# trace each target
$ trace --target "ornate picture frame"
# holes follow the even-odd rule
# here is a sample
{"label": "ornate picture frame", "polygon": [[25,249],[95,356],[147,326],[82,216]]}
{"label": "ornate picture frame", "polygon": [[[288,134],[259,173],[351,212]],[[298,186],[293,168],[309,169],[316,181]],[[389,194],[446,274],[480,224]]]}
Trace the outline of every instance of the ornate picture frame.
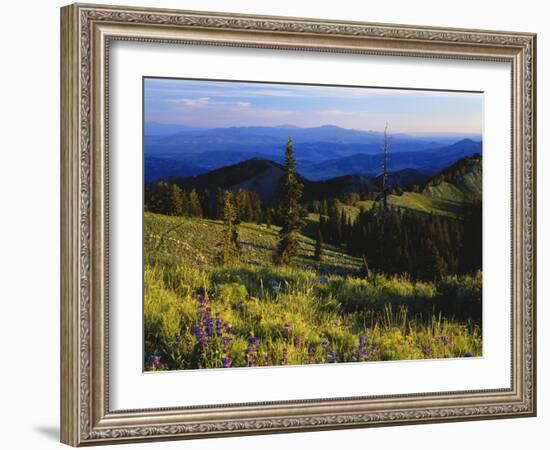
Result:
{"label": "ornate picture frame", "polygon": [[[61,408],[61,441],[72,446],[107,444],[167,439],[180,439],[392,425],[535,416],[536,409],[536,35],[528,33],[424,27],[264,16],[75,4],[61,8]],[[116,41],[129,41],[299,51],[453,59],[468,61],[501,61],[511,64],[511,153],[512,161],[511,186],[511,384],[508,388],[376,396],[302,400],[130,410],[114,410],[110,407],[109,370],[109,116],[109,46]]]}

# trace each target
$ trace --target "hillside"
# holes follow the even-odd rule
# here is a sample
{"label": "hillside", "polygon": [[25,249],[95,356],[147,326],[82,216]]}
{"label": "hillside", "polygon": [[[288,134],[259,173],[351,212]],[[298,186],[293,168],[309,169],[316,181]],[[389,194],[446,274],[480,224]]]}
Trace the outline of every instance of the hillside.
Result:
{"label": "hillside", "polygon": [[[394,172],[406,169],[416,171],[428,176],[432,176],[449,167],[459,159],[473,155],[482,151],[482,146],[481,142],[468,139],[463,139],[451,145],[420,151],[413,151],[401,152],[392,147],[388,160],[389,171]],[[302,162],[299,166],[300,173],[312,180],[320,180],[352,173],[370,176],[376,176],[380,174],[383,163],[383,154],[379,152],[375,154],[359,153],[344,157],[323,161],[313,164]]]}
{"label": "hillside", "polygon": [[378,274],[365,278],[358,276],[361,261],[331,246],[325,246],[325,261],[320,264],[312,260],[313,241],[303,237],[297,266],[272,266],[270,258],[276,239],[277,230],[246,223],[239,226],[242,246],[241,261],[228,267],[212,264],[222,230],[221,222],[197,218],[171,217],[147,213],[144,217],[144,370],[180,370],[285,365],[325,364],[482,356],[481,327],[481,273],[471,276],[447,277],[437,283],[416,281],[407,276],[386,276]]}
{"label": "hillside", "polygon": [[389,195],[389,203],[396,206],[453,217],[460,213],[463,207],[481,201],[482,187],[482,158],[478,155],[468,158],[464,158],[456,163],[427,182],[421,193],[405,192],[401,196]]}
{"label": "hillside", "polygon": [[[165,160],[164,166],[169,169],[165,177],[170,176],[188,176],[189,173],[174,174],[170,166],[201,167],[207,171],[235,164],[253,158],[268,159],[279,163],[283,162],[283,150],[289,135],[294,139],[299,172],[309,180],[321,180],[351,174],[375,176],[380,172],[383,134],[379,132],[347,129],[331,125],[309,128],[288,126],[268,127],[238,127],[207,129],[182,127],[174,125],[145,123],[144,150],[147,165],[147,159]],[[392,134],[390,170],[397,171],[407,167],[432,175],[462,157],[482,150],[479,136],[454,135],[415,136],[403,134]]]}
{"label": "hillside", "polygon": [[[206,189],[214,193],[218,188],[233,190],[244,189],[258,193],[265,205],[275,206],[277,192],[284,169],[282,165],[273,161],[261,158],[253,158],[236,164],[220,168],[197,176],[185,177],[174,177],[169,180],[186,190],[195,189],[202,192]],[[300,181],[304,186],[302,199],[306,201],[328,199],[350,192],[371,192],[380,190],[382,182],[382,176],[367,176],[359,174],[352,174],[324,180],[314,181],[300,176]],[[422,184],[427,180],[426,176],[412,169],[406,169],[389,173],[387,182],[390,188],[397,187],[406,188],[413,184]]]}
{"label": "hillside", "polygon": [[[173,217],[149,213],[144,214],[144,247],[147,257],[157,259],[163,255],[170,255],[170,261],[195,265],[214,265],[223,233],[223,225],[221,221],[189,217]],[[268,228],[264,225],[259,225],[251,223],[244,223],[239,226],[239,233],[242,250],[241,264],[253,267],[271,267],[272,256],[277,243],[279,227],[275,226]],[[303,269],[316,271],[320,273],[345,274],[355,273],[361,268],[361,260],[348,255],[340,248],[336,246],[326,245],[324,261],[320,263],[313,258],[315,244],[315,240],[302,235],[300,250],[297,262],[297,266]]]}
{"label": "hillside", "polygon": [[197,165],[191,165],[180,161],[153,157],[144,157],[144,164],[146,168],[144,176],[145,182],[153,182],[159,180],[175,177],[184,177],[198,175],[206,172],[209,170]]}

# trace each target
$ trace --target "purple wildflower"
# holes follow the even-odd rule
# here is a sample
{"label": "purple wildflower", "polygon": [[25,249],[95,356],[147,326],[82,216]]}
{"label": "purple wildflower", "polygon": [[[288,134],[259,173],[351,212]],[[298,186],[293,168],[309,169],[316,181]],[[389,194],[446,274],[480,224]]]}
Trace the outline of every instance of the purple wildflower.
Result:
{"label": "purple wildflower", "polygon": [[444,345],[452,345],[453,341],[453,337],[451,336],[440,336],[439,338],[440,342]]}
{"label": "purple wildflower", "polygon": [[214,322],[213,318],[209,315],[207,315],[204,320],[203,322],[205,331],[208,336],[213,336],[214,332]]}
{"label": "purple wildflower", "polygon": [[224,329],[224,321],[219,317],[217,317],[215,321],[216,336],[218,337],[222,337]]}
{"label": "purple wildflower", "polygon": [[423,352],[426,358],[433,358],[433,353],[430,347],[428,346],[424,346],[423,348]]}
{"label": "purple wildflower", "polygon": [[232,367],[233,360],[232,359],[232,358],[226,356],[222,358],[222,367],[224,368],[228,368]]}
{"label": "purple wildflower", "polygon": [[253,367],[258,364],[257,353],[260,340],[259,338],[252,336],[248,338],[249,347],[245,351],[245,355],[247,362],[247,367]]}
{"label": "purple wildflower", "polygon": [[356,347],[355,348],[357,352],[357,360],[362,361],[367,361],[368,359],[367,349],[366,342],[366,337],[362,335],[360,335],[358,339],[358,346]]}
{"label": "purple wildflower", "polygon": [[194,329],[195,338],[196,337],[200,347],[201,351],[207,346],[208,342],[208,338],[202,327],[200,325],[196,325]]}
{"label": "purple wildflower", "polygon": [[147,359],[148,363],[152,366],[156,368],[160,368],[162,367],[161,358],[160,356],[152,355],[150,355]]}
{"label": "purple wildflower", "polygon": [[288,351],[286,348],[283,353],[283,358],[280,358],[280,364],[283,365],[287,365],[288,363]]}
{"label": "purple wildflower", "polygon": [[333,348],[329,354],[327,356],[328,362],[332,363],[336,363],[337,361],[337,352],[335,348]]}
{"label": "purple wildflower", "polygon": [[258,346],[260,342],[260,339],[256,337],[252,336],[251,335],[248,339],[249,344],[252,346]]}

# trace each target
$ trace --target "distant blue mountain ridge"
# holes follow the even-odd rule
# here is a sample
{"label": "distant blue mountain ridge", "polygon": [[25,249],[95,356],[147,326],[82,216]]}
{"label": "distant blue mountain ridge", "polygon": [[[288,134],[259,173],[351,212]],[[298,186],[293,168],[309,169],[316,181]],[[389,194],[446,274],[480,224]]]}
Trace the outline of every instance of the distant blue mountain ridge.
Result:
{"label": "distant blue mountain ridge", "polygon": [[[322,180],[352,174],[375,176],[381,173],[383,133],[375,131],[365,131],[341,128],[333,125],[310,128],[301,128],[292,126],[262,127],[238,127],[207,129],[147,123],[144,127],[145,181],[151,181],[175,177],[195,176],[223,167],[233,165],[252,158],[262,158],[281,163],[284,157],[284,149],[289,136],[293,138],[299,173],[310,180]],[[399,133],[390,135],[389,154],[389,171],[413,169],[426,175],[433,175],[454,163],[461,158],[482,152],[481,136],[464,134],[450,134],[416,135]]]}

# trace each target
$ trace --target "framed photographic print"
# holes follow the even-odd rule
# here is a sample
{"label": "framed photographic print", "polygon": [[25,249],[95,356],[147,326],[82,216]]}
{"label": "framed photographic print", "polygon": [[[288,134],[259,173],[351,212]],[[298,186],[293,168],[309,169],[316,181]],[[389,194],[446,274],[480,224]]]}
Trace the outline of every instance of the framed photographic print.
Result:
{"label": "framed photographic print", "polygon": [[61,441],[71,445],[97,444],[527,416],[536,414],[535,289],[535,136],[536,38],[534,34],[151,9],[76,4],[61,9],[62,167],[62,380]]}

